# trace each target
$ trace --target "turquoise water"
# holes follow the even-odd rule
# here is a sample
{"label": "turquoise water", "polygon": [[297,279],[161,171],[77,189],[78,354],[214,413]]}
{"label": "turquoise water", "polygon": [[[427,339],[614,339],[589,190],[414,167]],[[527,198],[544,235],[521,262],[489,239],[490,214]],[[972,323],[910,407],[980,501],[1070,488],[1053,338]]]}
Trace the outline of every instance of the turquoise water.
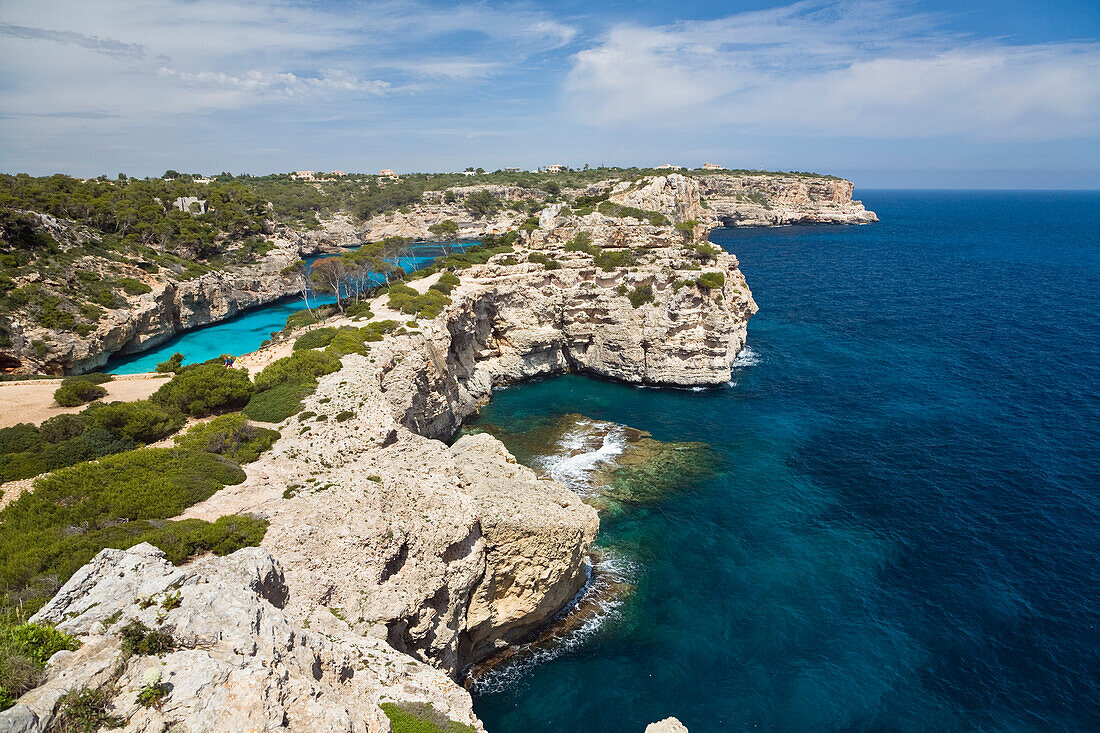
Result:
{"label": "turquoise water", "polygon": [[[157,364],[167,360],[176,352],[184,353],[186,363],[201,362],[228,353],[238,355],[256,350],[274,332],[282,329],[289,315],[305,307],[301,297],[293,297],[248,311],[234,318],[181,334],[154,348],[141,353],[111,358],[103,371],[114,374],[134,374],[154,371]],[[427,266],[444,253],[440,245],[423,243],[412,246],[412,256],[399,258],[398,265],[410,272]],[[336,299],[330,295],[310,296],[310,305],[334,303]],[[478,242],[456,242],[448,249],[458,251]],[[304,258],[309,265],[318,260],[332,255],[325,254]],[[383,282],[380,275],[376,280],[376,284]]]}
{"label": "turquoise water", "polygon": [[1100,193],[869,192],[861,197],[884,220],[875,226],[720,230],[712,239],[737,255],[762,311],[749,324],[749,344],[728,387],[705,391],[640,389],[574,375],[500,390],[481,418],[516,432],[549,415],[577,412],[651,431],[657,439],[706,441],[722,458],[716,474],[684,485],[660,502],[603,518],[600,541],[638,589],[600,623],[536,662],[523,660],[494,672],[477,691],[475,709],[493,733],[537,733],[562,730],[640,733],[647,723],[675,714],[695,733],[734,731],[1096,731],[1100,723]]}

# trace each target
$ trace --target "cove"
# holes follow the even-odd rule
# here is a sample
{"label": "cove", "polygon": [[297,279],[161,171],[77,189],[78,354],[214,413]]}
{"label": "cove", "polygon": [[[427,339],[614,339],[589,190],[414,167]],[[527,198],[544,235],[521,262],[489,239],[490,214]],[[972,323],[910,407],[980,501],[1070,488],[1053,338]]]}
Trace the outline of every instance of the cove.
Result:
{"label": "cove", "polygon": [[518,658],[493,671],[475,690],[475,710],[493,733],[530,733],[565,730],[637,733],[651,722],[674,714],[693,731],[1100,731],[1100,601],[1100,493],[1100,238],[1100,193],[872,191],[862,197],[882,222],[871,226],[716,230],[711,240],[737,255],[760,307],[729,386],[706,391],[644,389],[572,375],[499,390],[473,425],[490,422],[504,441],[569,412],[646,430],[660,441],[705,441],[719,460],[713,472],[684,482],[659,500],[602,516],[599,544],[635,589],[608,615],[536,658]]}
{"label": "cove", "polygon": [[[102,371],[113,374],[130,374],[152,372],[158,363],[165,361],[177,352],[184,353],[185,363],[193,363],[215,358],[225,353],[240,354],[256,350],[275,331],[282,330],[288,316],[306,307],[300,297],[292,296],[274,303],[247,311],[233,318],[180,334],[159,345],[141,353],[113,356]],[[398,265],[410,273],[428,266],[441,256],[450,252],[460,252],[478,241],[463,241],[444,246],[436,243],[419,242],[410,246],[410,256],[398,258]],[[310,296],[310,305],[335,303],[335,297],[329,295]],[[303,258],[310,267],[317,260],[333,256],[332,252]],[[348,247],[349,252],[359,247]],[[377,283],[383,282],[380,275]]]}

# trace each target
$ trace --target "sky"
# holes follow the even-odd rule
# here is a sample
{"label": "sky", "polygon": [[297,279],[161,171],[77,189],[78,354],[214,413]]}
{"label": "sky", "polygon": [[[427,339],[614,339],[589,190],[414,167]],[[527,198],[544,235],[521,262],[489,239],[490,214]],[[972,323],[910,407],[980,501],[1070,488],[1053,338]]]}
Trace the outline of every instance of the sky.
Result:
{"label": "sky", "polygon": [[550,164],[644,166],[666,163],[825,172],[852,178],[860,187],[937,188],[1100,188],[1100,3],[1096,0],[806,0],[796,3],[729,0],[505,2],[217,0],[0,0],[0,172],[159,175],[165,171],[263,173],[297,170],[438,171]]}

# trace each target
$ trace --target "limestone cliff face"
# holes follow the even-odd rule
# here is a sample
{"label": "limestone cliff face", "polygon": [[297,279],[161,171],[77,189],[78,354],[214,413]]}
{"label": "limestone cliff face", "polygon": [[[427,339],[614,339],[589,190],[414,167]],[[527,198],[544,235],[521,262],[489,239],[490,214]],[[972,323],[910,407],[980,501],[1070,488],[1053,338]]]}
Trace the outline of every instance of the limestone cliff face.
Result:
{"label": "limestone cliff face", "polygon": [[[338,216],[324,222],[320,229],[300,232],[281,226],[272,226],[274,247],[256,264],[230,267],[183,281],[170,279],[162,273],[154,276],[139,272],[132,273],[153,289],[147,294],[127,297],[123,307],[106,310],[94,329],[83,336],[72,331],[42,328],[17,315],[12,322],[11,347],[0,348],[0,362],[9,372],[61,374],[83,373],[103,366],[112,355],[137,353],[157,345],[181,333],[232,318],[245,311],[274,302],[298,292],[298,284],[281,274],[282,270],[302,257],[361,243],[359,230],[347,217]],[[43,226],[60,242],[80,242],[86,235],[79,228],[42,215]],[[41,352],[36,344],[45,345]]]}
{"label": "limestone cliff face", "polygon": [[[469,695],[443,673],[398,652],[381,640],[349,633],[330,613],[317,617],[309,629],[304,628],[283,609],[288,593],[281,568],[264,549],[250,548],[183,568],[173,567],[159,549],[143,543],[127,551],[103,550],[70,580],[32,620],[52,623],[84,641],[79,651],[57,653],[49,663],[47,683],[23,695],[13,708],[0,713],[0,730],[27,733],[49,730],[57,700],[69,690],[88,688],[109,689],[111,714],[127,717],[126,730],[156,732],[167,730],[191,732],[269,730],[383,733],[391,730],[379,702],[416,702],[430,704],[456,722],[484,730],[472,711]],[[171,650],[159,656],[122,655],[119,629],[136,620],[171,637]],[[138,704],[137,695],[152,679],[168,685],[168,695],[155,708]]]}
{"label": "limestone cliff face", "polygon": [[854,184],[849,180],[820,176],[778,175],[751,175],[741,176],[721,174],[701,176],[699,182],[700,193],[708,207],[705,219],[713,226],[767,226],[811,223],[860,224],[878,221],[877,215],[865,209],[861,202],[852,200]]}
{"label": "limestone cliff face", "polygon": [[[388,696],[430,702],[455,720],[479,725],[469,711],[469,698],[414,659],[459,680],[464,670],[534,632],[573,600],[588,578],[587,556],[600,524],[595,510],[562,485],[518,464],[500,442],[488,435],[466,436],[449,446],[444,442],[500,386],[539,375],[578,370],[643,385],[716,385],[727,381],[756,305],[733,256],[706,244],[704,232],[593,212],[579,216],[559,208],[543,213],[544,227],[527,234],[515,251],[461,271],[451,302],[437,317],[372,344],[368,354],[344,356],[342,370],[322,377],[302,412],[282,423],[277,444],[248,467],[246,482],[226,488],[181,515],[209,520],[232,513],[257,513],[271,522],[260,550],[249,550],[248,582],[240,583],[233,556],[178,570],[130,553],[104,554],[78,574],[42,613],[45,620],[62,620],[88,641],[84,649],[51,668],[48,684],[29,694],[24,715],[46,710],[66,686],[101,683],[118,642],[100,639],[95,624],[120,608],[126,617],[137,614],[133,599],[179,586],[184,603],[166,617],[179,637],[198,640],[185,656],[164,663],[180,681],[176,712],[187,730],[249,727],[257,720],[283,720],[289,729],[388,730],[375,705]],[[689,221],[701,211],[698,183],[684,176],[668,176],[616,193],[626,206],[662,213],[673,221]],[[383,296],[370,305],[379,318],[410,318],[389,309]],[[125,667],[122,688],[130,696],[139,668]],[[152,730],[165,721],[148,712],[135,730]],[[143,569],[126,570],[120,581],[118,563],[139,563]],[[412,281],[423,292],[434,280]]]}

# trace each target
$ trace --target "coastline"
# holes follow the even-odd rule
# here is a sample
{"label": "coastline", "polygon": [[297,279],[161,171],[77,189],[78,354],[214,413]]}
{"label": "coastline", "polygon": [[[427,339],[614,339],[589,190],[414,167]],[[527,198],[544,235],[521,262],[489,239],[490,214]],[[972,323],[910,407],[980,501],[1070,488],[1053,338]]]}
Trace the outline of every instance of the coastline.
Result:
{"label": "coastline", "polygon": [[[245,482],[224,488],[176,518],[209,519],[247,513],[271,522],[254,562],[272,563],[286,589],[279,617],[294,628],[324,630],[345,645],[373,638],[417,665],[431,665],[455,682],[467,668],[491,658],[540,629],[578,597],[599,523],[595,510],[562,485],[521,466],[499,441],[488,435],[468,435],[446,444],[498,387],[565,372],[589,373],[645,387],[724,385],[745,342],[746,322],[757,309],[735,257],[706,245],[691,249],[681,224],[701,214],[698,188],[683,176],[671,176],[623,193],[625,201],[668,212],[669,222],[662,226],[592,214],[553,212],[511,252],[462,270],[444,312],[371,344],[367,353],[344,356],[343,369],[323,377],[299,414],[278,425],[284,437],[247,469]],[[106,591],[79,574],[36,617],[86,634],[114,610],[134,613],[125,597],[93,608],[84,604]],[[370,684],[369,679],[396,679],[365,661],[369,691],[358,692],[369,700],[434,700],[460,720],[480,728],[467,697],[441,699]],[[36,691],[7,713],[46,716],[55,697]],[[71,677],[87,673],[90,657],[77,651],[50,673]],[[148,563],[137,548],[92,563]],[[623,264],[597,266],[599,252],[614,252]],[[401,315],[379,302],[371,305],[377,319]],[[411,282],[423,294],[439,277],[434,275]],[[570,248],[581,232],[588,232],[592,246]],[[691,239],[705,236],[707,228],[690,225]],[[327,325],[355,327],[351,320],[331,318]],[[210,573],[233,560],[209,560]],[[649,301],[633,302],[631,292],[647,292]],[[99,633],[96,647],[117,643]]]}

